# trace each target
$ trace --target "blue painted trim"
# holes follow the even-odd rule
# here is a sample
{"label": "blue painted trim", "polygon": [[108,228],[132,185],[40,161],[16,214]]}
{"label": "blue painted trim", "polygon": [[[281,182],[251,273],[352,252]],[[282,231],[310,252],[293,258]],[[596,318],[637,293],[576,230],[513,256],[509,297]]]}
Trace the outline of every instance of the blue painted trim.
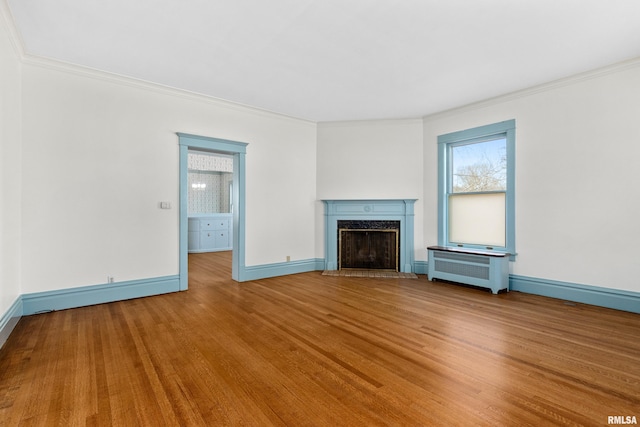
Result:
{"label": "blue painted trim", "polygon": [[180,152],[179,165],[179,250],[179,266],[180,290],[188,290],[188,193],[188,146],[182,144],[179,148]]}
{"label": "blue painted trim", "polygon": [[245,264],[245,250],[246,234],[245,230],[246,218],[246,212],[245,208],[246,204],[246,155],[243,153],[236,153],[234,157],[234,161],[233,180],[234,184],[233,193],[236,208],[233,213],[233,223],[232,244],[233,248],[232,257],[232,278],[237,281],[241,282],[245,280]]}
{"label": "blue painted trim", "polygon": [[368,220],[387,220],[400,221],[400,271],[407,273],[414,272],[415,255],[414,242],[414,206],[416,199],[373,199],[369,200],[323,200],[325,207],[325,270],[338,270],[337,231],[337,220],[351,220],[355,219]]}
{"label": "blue painted trim", "polygon": [[[39,312],[79,307],[180,291],[180,279],[178,275],[157,278],[75,288],[21,295],[0,318],[0,349],[5,343],[21,316],[35,314]],[[582,303],[640,314],[640,293],[523,276],[510,275],[510,290]],[[271,277],[323,270],[325,265],[325,259],[318,258],[307,260],[250,267],[245,270],[246,280],[255,280]],[[414,273],[425,274],[428,270],[428,262],[416,261]]]}
{"label": "blue painted trim", "polygon": [[[504,135],[506,139],[507,170],[506,209],[505,216],[506,246],[502,248],[495,248],[495,250],[511,254],[511,261],[515,260],[516,248],[515,222],[515,119],[505,121],[438,136],[438,179],[437,183],[438,195],[438,246],[457,246],[456,244],[448,241],[448,227],[447,222],[448,214],[448,194],[452,185],[448,172],[451,168],[451,158],[450,151],[453,144],[466,143],[476,140],[481,140],[491,136]],[[485,246],[473,245],[465,245],[465,247],[485,250]]]}
{"label": "blue painted trim", "polygon": [[418,274],[422,274],[426,275],[428,272],[428,262],[426,261],[415,261],[414,264],[414,273]]}
{"label": "blue painted trim", "polygon": [[55,310],[59,310],[118,301],[180,291],[180,285],[179,276],[167,276],[155,278],[129,281],[49,291],[22,295],[23,314],[28,315]]}
{"label": "blue painted trim", "polygon": [[510,275],[510,289],[516,291],[583,303],[598,306],[637,313],[640,313],[640,293],[628,291],[571,283],[537,278],[514,275]]}
{"label": "blue painted trim", "polygon": [[262,265],[246,267],[244,271],[245,276],[245,280],[256,280],[273,277],[295,274],[314,271],[324,270],[324,259],[316,258],[317,259],[312,259]]}
{"label": "blue painted trim", "polygon": [[447,203],[446,204],[447,182],[446,171],[450,169],[451,165],[451,161],[447,155],[447,145],[441,141],[440,137],[438,137],[438,176],[437,180],[438,206],[438,216],[437,220],[438,228],[437,227],[438,243],[439,246],[446,246],[448,232],[447,231],[447,224],[445,220],[448,216]]}
{"label": "blue painted trim", "polygon": [[492,136],[498,134],[504,133],[509,130],[515,128],[515,119],[512,119],[504,121],[481,126],[465,130],[452,132],[450,133],[438,136],[438,143],[442,143],[446,144],[450,143],[461,142],[467,140],[471,140],[479,138]]}
{"label": "blue painted trim", "polygon": [[245,224],[246,160],[245,161],[247,143],[182,133],[178,133],[180,149],[179,171],[180,191],[180,208],[179,267],[180,289],[185,291],[188,287],[188,189],[187,185],[188,177],[188,149],[195,149],[233,155],[233,196],[234,200],[233,227],[232,278],[237,281],[249,280],[245,276]]}
{"label": "blue painted trim", "polygon": [[[220,152],[224,152],[228,154],[242,153],[246,153],[246,148],[248,143],[241,142],[217,138],[202,136],[178,132],[179,140],[179,144],[188,146],[194,148],[212,149]],[[216,147],[212,147],[213,144]]]}
{"label": "blue painted trim", "polygon": [[0,349],[2,347],[13,330],[23,314],[23,309],[22,296],[19,296],[4,314],[0,318]]}

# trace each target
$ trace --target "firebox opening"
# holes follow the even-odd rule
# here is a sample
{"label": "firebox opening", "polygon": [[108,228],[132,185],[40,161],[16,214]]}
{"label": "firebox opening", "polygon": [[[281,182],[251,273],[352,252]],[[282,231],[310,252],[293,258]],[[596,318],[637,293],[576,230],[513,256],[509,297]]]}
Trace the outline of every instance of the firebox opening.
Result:
{"label": "firebox opening", "polygon": [[362,229],[356,228],[340,228],[339,231],[338,253],[339,269],[373,269],[399,272],[399,232],[398,228],[384,229],[366,228]]}

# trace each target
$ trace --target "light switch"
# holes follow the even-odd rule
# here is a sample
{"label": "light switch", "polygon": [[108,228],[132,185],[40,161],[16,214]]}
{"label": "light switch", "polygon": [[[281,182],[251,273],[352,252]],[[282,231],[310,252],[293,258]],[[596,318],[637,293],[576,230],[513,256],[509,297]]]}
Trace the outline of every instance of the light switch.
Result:
{"label": "light switch", "polygon": [[160,202],[160,208],[163,209],[171,209],[171,203],[169,202]]}

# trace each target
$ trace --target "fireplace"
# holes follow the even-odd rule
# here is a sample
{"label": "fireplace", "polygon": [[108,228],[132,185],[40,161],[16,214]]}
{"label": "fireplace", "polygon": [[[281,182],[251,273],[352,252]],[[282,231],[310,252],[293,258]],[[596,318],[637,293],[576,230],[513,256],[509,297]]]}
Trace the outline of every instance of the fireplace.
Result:
{"label": "fireplace", "polygon": [[348,268],[390,270],[405,273],[414,273],[414,207],[415,199],[390,199],[372,200],[323,200],[325,207],[325,270],[333,271]]}
{"label": "fireplace", "polygon": [[400,221],[388,221],[362,220],[358,221],[348,220],[338,220],[338,269],[377,269],[389,271],[399,271],[399,241]]}

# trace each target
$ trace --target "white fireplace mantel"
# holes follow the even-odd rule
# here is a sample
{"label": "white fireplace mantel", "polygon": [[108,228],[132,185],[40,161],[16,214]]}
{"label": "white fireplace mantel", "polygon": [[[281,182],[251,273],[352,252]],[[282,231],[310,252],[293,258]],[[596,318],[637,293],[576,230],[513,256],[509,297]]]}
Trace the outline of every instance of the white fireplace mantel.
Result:
{"label": "white fireplace mantel", "polygon": [[400,221],[400,272],[409,273],[414,272],[414,206],[416,199],[384,199],[372,200],[323,200],[325,207],[325,270],[338,270],[338,231],[337,224],[339,220],[387,220]]}

